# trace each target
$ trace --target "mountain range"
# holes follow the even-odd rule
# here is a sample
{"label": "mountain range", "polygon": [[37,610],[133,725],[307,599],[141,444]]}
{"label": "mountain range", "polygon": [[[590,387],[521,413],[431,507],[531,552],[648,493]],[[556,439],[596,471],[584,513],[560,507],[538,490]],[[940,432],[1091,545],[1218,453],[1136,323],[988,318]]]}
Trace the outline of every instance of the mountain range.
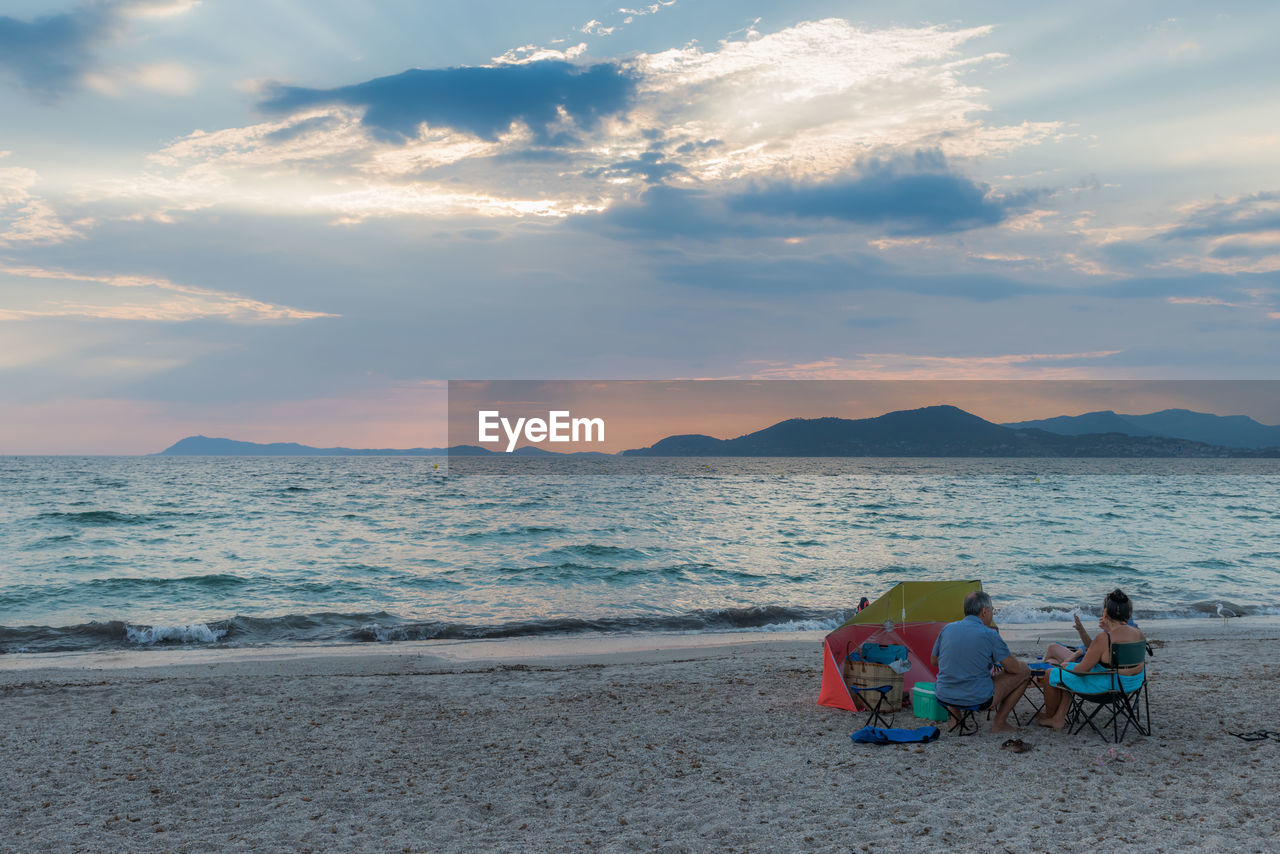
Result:
{"label": "mountain range", "polygon": [[1268,426],[1246,416],[1221,416],[1182,409],[1168,409],[1144,415],[1124,415],[1108,410],[1087,413],[1077,416],[1063,416],[1047,419],[1003,424],[1014,429],[1039,429],[1058,434],[1075,436],[1093,433],[1120,433],[1133,436],[1160,436],[1183,439],[1228,447],[1259,448],[1280,446],[1280,426]]}
{"label": "mountain range", "polygon": [[[1269,427],[1244,416],[1222,416],[1174,409],[1135,417],[1109,411],[998,425],[951,405],[938,405],[862,419],[824,418],[785,420],[759,431],[727,440],[700,434],[671,435],[647,447],[621,451],[622,456],[638,456],[997,457],[1280,457],[1280,427]],[[474,445],[457,445],[446,448],[383,449],[316,448],[295,443],[255,443],[193,435],[162,451],[160,455],[419,456],[509,456]],[[513,455],[525,457],[566,456],[530,445],[516,450]],[[609,456],[598,452],[577,452],[571,456]]]}
{"label": "mountain range", "polygon": [[868,419],[823,418],[786,420],[754,433],[726,440],[698,434],[670,436],[646,448],[623,451],[626,456],[674,456],[967,457],[1233,457],[1280,456],[1280,446],[1266,451],[1253,448],[1232,448],[1179,438],[1114,432],[1067,435],[1033,427],[1013,427],[995,424],[949,404],[888,413]]}

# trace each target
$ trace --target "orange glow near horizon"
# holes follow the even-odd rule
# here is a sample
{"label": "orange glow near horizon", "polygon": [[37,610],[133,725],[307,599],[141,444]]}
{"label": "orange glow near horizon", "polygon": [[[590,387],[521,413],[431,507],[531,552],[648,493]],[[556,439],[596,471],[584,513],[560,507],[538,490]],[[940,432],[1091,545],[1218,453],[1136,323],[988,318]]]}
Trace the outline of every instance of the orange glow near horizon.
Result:
{"label": "orange glow near horizon", "polygon": [[996,424],[1105,410],[1137,415],[1176,407],[1224,415],[1247,414],[1264,423],[1280,423],[1280,383],[1259,381],[1113,381],[842,380],[764,381],[711,380],[707,381],[485,381],[450,383],[449,444],[477,444],[476,412],[480,409],[498,410],[512,417],[545,417],[549,410],[567,410],[575,417],[602,417],[608,426],[604,443],[539,445],[557,451],[592,450],[610,452],[647,446],[667,436],[696,433],[727,439],[756,431],[790,418],[871,418],[893,411],[950,404]]}

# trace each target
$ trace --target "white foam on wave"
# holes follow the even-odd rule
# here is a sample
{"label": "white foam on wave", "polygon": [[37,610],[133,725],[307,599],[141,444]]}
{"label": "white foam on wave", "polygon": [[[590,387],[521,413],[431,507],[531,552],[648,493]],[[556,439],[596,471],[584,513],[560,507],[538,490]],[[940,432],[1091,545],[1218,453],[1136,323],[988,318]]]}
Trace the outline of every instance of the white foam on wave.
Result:
{"label": "white foam on wave", "polygon": [[[1071,609],[1037,608],[1025,606],[1013,605],[999,609],[996,613],[994,619],[997,624],[1021,624],[1072,621],[1074,615],[1078,611]],[[1081,618],[1087,618],[1086,614],[1081,610]]]}
{"label": "white foam on wave", "polygon": [[378,642],[393,642],[397,640],[403,639],[403,632],[397,632],[393,627],[385,627],[375,624],[368,624],[362,627],[362,631],[371,632]]}
{"label": "white foam on wave", "polygon": [[835,619],[809,619],[769,624],[762,626],[738,629],[738,631],[775,633],[780,632],[821,631],[831,631],[839,627],[843,621]]}
{"label": "white foam on wave", "polygon": [[227,629],[213,629],[202,623],[185,625],[126,626],[126,636],[128,641],[142,645],[149,645],[164,641],[172,641],[184,643],[214,643],[226,635]]}

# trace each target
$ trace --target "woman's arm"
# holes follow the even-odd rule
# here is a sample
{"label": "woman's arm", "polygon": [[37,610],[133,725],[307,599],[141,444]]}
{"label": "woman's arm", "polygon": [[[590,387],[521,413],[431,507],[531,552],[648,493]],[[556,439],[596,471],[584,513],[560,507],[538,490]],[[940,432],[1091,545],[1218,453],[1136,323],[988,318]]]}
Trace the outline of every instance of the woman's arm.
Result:
{"label": "woman's arm", "polygon": [[1082,659],[1071,668],[1071,672],[1080,674],[1087,673],[1101,661],[1103,652],[1108,644],[1108,636],[1104,633],[1099,633],[1090,644]]}
{"label": "woman's arm", "polygon": [[1088,633],[1085,629],[1081,621],[1078,613],[1074,613],[1074,626],[1083,643],[1086,647],[1090,645],[1092,641]]}

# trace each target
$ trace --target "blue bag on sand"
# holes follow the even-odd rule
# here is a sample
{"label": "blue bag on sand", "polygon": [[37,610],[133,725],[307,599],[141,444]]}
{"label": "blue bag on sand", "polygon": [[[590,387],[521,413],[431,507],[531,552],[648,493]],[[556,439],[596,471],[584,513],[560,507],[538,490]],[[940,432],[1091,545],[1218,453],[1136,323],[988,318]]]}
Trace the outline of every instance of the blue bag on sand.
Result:
{"label": "blue bag on sand", "polygon": [[850,736],[855,743],[887,744],[892,743],[924,743],[933,741],[939,738],[940,730],[935,726],[923,726],[915,729],[897,728],[881,728],[869,726],[865,726]]}

